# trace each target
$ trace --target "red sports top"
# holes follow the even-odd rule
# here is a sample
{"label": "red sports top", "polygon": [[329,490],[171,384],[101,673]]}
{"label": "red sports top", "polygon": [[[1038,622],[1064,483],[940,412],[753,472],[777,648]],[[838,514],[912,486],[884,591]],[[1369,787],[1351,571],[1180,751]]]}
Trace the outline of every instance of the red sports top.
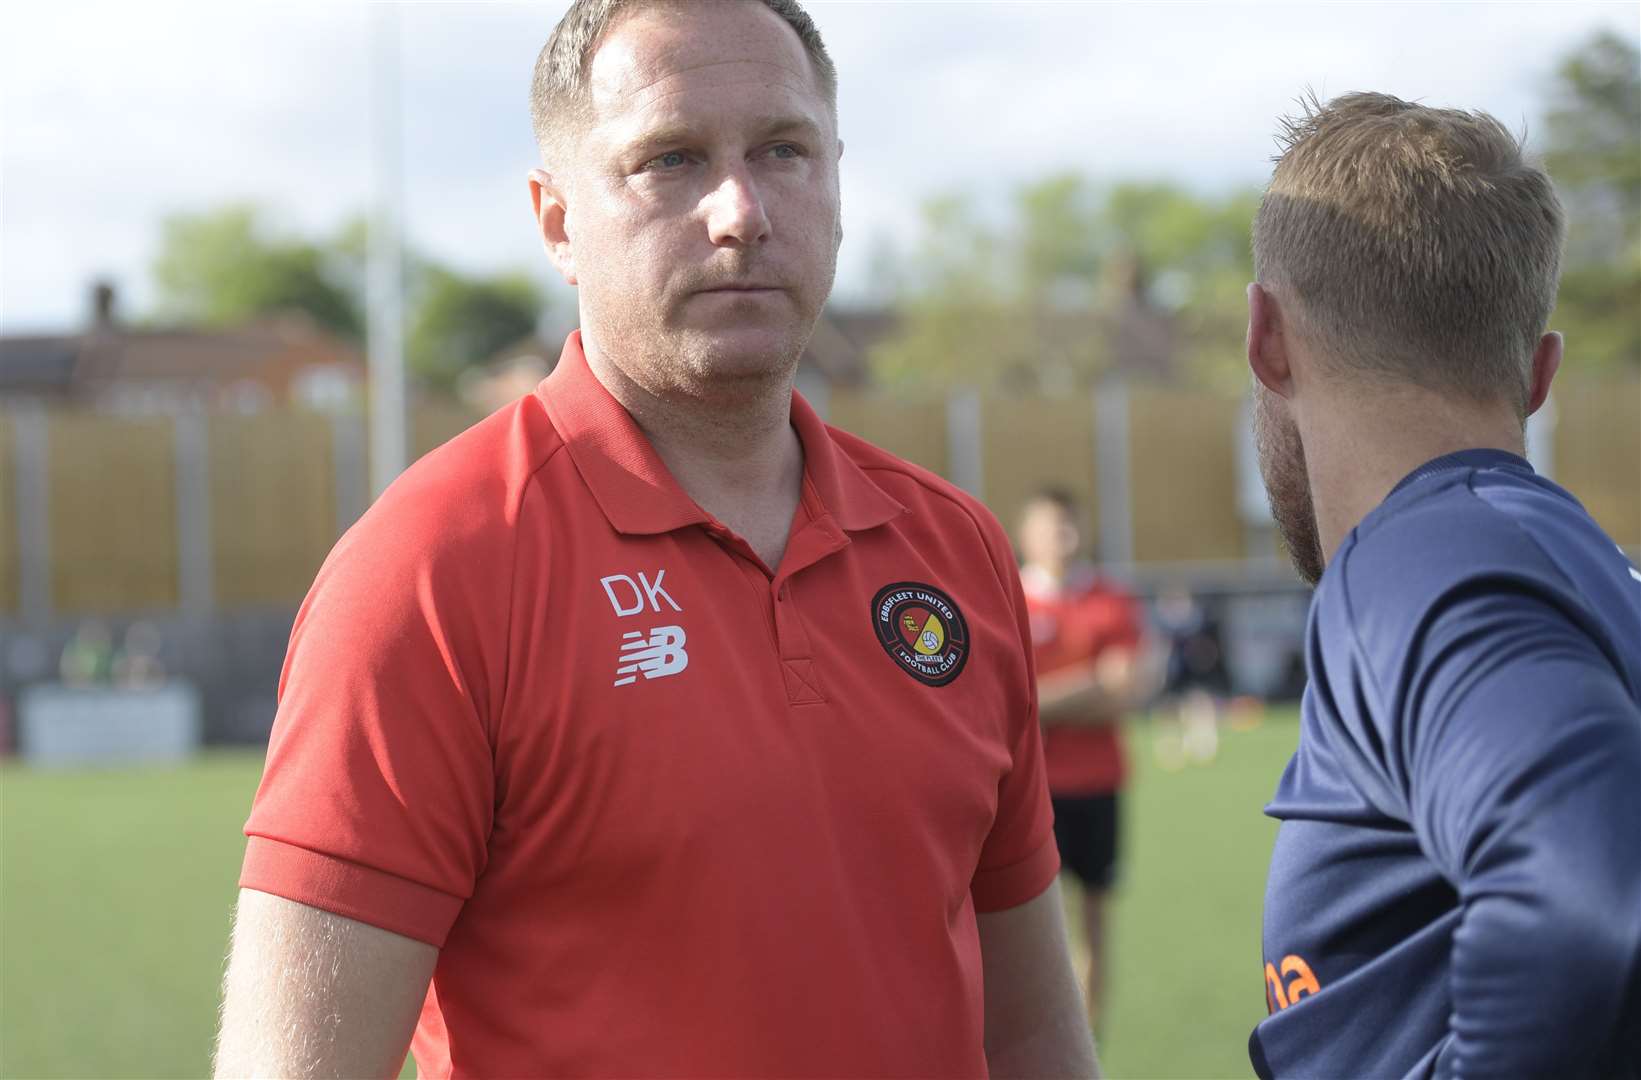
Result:
{"label": "red sports top", "polygon": [[1044,778],[1025,608],[1005,534],[979,503],[936,477],[827,426],[795,395],[791,419],[806,452],[802,496],[783,561],[774,571],[683,493],[626,412],[596,381],[573,334],[556,371],[530,396],[495,414],[414,465],[337,544],[297,616],[240,883],[437,945],[442,950],[412,1046],[423,1076],[982,1076],[986,1071],[977,915],[1037,897],[1058,871]]}
{"label": "red sports top", "polygon": [[[1096,576],[1089,567],[1077,567],[1058,585],[1028,568],[1022,575],[1038,673],[1044,675],[1092,662],[1111,647],[1137,648],[1142,638],[1144,618],[1138,602],[1124,590]],[[1044,750],[1049,788],[1057,796],[1107,795],[1120,789],[1126,777],[1126,764],[1118,725],[1072,726],[1049,724],[1044,728]]]}

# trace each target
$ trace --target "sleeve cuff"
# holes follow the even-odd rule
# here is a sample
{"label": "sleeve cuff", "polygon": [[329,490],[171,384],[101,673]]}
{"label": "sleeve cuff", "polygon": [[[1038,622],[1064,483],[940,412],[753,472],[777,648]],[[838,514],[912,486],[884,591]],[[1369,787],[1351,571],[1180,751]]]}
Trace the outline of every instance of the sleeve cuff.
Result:
{"label": "sleeve cuff", "polygon": [[1053,834],[1049,833],[1034,851],[1024,859],[999,868],[977,870],[971,884],[971,894],[977,913],[988,913],[1015,907],[1039,896],[1051,883],[1060,869],[1060,860]]}
{"label": "sleeve cuff", "polygon": [[263,836],[250,835],[238,887],[268,893],[442,948],[449,931],[464,903],[463,899],[390,873]]}

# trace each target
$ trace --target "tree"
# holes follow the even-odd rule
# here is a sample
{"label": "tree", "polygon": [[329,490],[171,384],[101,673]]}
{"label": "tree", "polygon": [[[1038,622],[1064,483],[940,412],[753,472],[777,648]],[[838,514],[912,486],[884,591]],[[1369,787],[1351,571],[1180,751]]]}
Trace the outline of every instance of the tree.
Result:
{"label": "tree", "polygon": [[921,209],[923,229],[913,256],[903,261],[896,307],[901,327],[894,337],[873,350],[872,361],[877,378],[904,387],[934,383],[990,381],[990,370],[1010,347],[1006,332],[1009,312],[1004,294],[1005,276],[995,262],[994,252],[1002,240],[987,229],[969,200],[957,194],[930,198]]}
{"label": "tree", "polygon": [[[260,316],[295,310],[311,316],[318,325],[358,344],[364,341],[369,227],[363,217],[351,217],[327,239],[314,241],[273,234],[259,208],[238,203],[201,213],[175,215],[163,223],[161,250],[152,268],[159,295],[158,316],[164,320],[210,326],[234,325]],[[450,390],[463,369],[489,359],[498,350],[533,332],[545,305],[542,293],[526,274],[514,272],[469,278],[408,248],[403,258],[407,317],[407,365],[413,373],[435,388]]]}
{"label": "tree", "polygon": [[1126,253],[1148,275],[1143,285],[1146,302],[1173,315],[1176,333],[1175,378],[1199,386],[1240,390],[1247,381],[1243,343],[1246,324],[1246,285],[1252,278],[1252,223],[1261,198],[1255,190],[1235,190],[1216,198],[1203,198],[1171,183],[1125,183],[1110,190],[1095,226],[1109,251]]}
{"label": "tree", "polygon": [[1589,368],[1641,366],[1641,50],[1615,34],[1602,32],[1565,58],[1558,67],[1546,116],[1546,163],[1562,195],[1568,218],[1568,238],[1561,287],[1553,324],[1567,333],[1569,363]]}
{"label": "tree", "polygon": [[527,275],[515,272],[469,279],[439,266],[425,266],[408,333],[407,360],[410,370],[430,384],[449,390],[464,369],[487,360],[501,349],[534,332],[544,305],[540,289]]}
{"label": "tree", "polygon": [[362,335],[361,304],[340,279],[331,254],[319,244],[273,235],[257,208],[246,204],[236,204],[203,213],[173,215],[162,224],[161,250],[151,269],[158,291],[158,314],[163,319],[210,326],[230,325],[266,315],[294,310],[307,313],[318,325],[354,341]]}
{"label": "tree", "polygon": [[1102,188],[1077,173],[1059,173],[1025,185],[1015,192],[1000,223],[993,224],[965,197],[947,194],[924,204],[922,233],[893,298],[901,329],[873,351],[874,373],[888,383],[1026,384],[1046,391],[1089,385],[1116,369],[1138,377],[1179,378],[1195,383],[1240,386],[1244,380],[1240,345],[1245,314],[1243,288],[1250,275],[1250,230],[1258,194],[1238,191],[1221,198],[1204,198],[1166,183],[1128,183]]}

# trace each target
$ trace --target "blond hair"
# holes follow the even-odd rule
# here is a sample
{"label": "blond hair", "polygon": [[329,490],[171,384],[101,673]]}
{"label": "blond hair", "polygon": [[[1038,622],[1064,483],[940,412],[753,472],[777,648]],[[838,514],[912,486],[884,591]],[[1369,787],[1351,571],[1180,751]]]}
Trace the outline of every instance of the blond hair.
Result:
{"label": "blond hair", "polygon": [[1486,401],[1509,396],[1525,409],[1533,354],[1555,300],[1564,230],[1563,210],[1550,179],[1497,120],[1486,113],[1425,107],[1377,93],[1350,93],[1322,105],[1313,96],[1302,101],[1300,115],[1282,120],[1279,157],[1253,227],[1255,278],[1297,302],[1293,316],[1331,364],[1341,370],[1402,379]]}
{"label": "blond hair", "polygon": [[[569,121],[577,122],[586,109],[588,68],[593,53],[605,34],[624,16],[642,7],[667,6],[688,9],[678,0],[575,0],[557,25],[536,60],[530,95],[531,119],[538,145],[546,153]],[[824,98],[835,114],[837,85],[836,70],[814,21],[796,0],[746,0],[762,4],[788,24],[798,36],[809,57]],[[711,0],[722,4],[733,0]]]}

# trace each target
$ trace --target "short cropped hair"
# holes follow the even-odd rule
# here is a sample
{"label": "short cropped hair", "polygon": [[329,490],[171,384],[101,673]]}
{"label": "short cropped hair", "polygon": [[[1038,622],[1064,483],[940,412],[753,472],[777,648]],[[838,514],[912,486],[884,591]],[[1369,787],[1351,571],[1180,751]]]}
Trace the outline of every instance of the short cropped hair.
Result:
{"label": "short cropped hair", "polygon": [[1052,505],[1067,516],[1074,519],[1079,516],[1080,510],[1077,498],[1066,488],[1052,485],[1040,487],[1034,490],[1027,500],[1027,505],[1042,504]]}
{"label": "short cropped hair", "polygon": [[1565,228],[1562,207],[1547,173],[1524,155],[1521,143],[1490,114],[1421,106],[1378,93],[1350,93],[1321,105],[1314,96],[1302,101],[1299,116],[1283,119],[1275,168],[1253,230],[1255,279],[1298,300],[1293,317],[1336,369],[1403,379],[1481,400],[1513,399],[1525,411],[1533,354],[1555,300]]}
{"label": "short cropped hair", "polygon": [[[554,144],[554,136],[562,133],[566,119],[574,123],[584,114],[587,102],[588,67],[593,54],[605,34],[623,17],[643,7],[666,6],[685,8],[689,5],[679,0],[574,0],[539,54],[533,73],[530,101],[531,118],[538,146],[546,153]],[[836,114],[837,72],[814,22],[797,0],[744,0],[763,4],[791,27],[802,42],[825,100]],[[709,0],[716,3],[734,2],[730,0]],[[706,0],[687,0],[693,3],[710,2]]]}

